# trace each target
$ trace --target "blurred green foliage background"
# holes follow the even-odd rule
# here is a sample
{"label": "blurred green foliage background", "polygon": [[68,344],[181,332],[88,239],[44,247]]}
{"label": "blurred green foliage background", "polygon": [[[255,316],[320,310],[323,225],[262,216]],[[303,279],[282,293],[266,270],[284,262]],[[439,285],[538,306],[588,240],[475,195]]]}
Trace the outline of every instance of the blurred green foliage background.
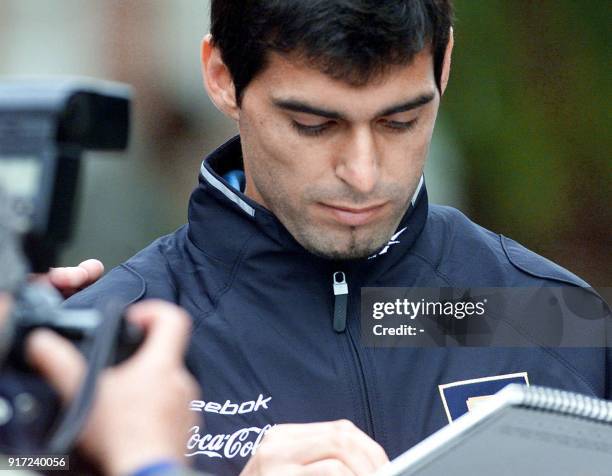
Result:
{"label": "blurred green foliage background", "polygon": [[531,0],[456,0],[455,50],[450,84],[443,108],[460,142],[466,169],[466,198],[471,217],[484,226],[512,237],[597,284],[610,286],[612,282],[612,153],[610,113],[611,109],[610,31],[612,3],[603,1]]}

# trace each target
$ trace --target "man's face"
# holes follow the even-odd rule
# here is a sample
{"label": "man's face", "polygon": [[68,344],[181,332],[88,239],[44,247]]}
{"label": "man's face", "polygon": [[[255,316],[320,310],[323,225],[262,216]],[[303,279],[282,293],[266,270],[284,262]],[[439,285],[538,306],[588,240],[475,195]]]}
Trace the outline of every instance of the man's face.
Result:
{"label": "man's face", "polygon": [[398,66],[364,86],[356,87],[334,79],[299,62],[274,53],[270,55],[268,66],[245,88],[239,119],[246,177],[246,194],[273,212],[298,242],[310,252],[331,259],[351,259],[369,256],[385,245],[396,229],[416,188],[423,170],[439,104],[431,53],[426,48],[407,66]]}

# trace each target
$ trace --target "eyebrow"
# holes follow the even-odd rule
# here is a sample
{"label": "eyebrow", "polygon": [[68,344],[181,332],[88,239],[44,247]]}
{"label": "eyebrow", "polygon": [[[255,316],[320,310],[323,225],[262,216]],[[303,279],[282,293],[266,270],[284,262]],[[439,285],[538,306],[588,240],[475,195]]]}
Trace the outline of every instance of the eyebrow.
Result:
{"label": "eyebrow", "polygon": [[[273,104],[282,109],[295,112],[305,113],[332,119],[345,120],[346,116],[338,111],[330,110],[314,106],[302,101],[290,99],[276,99],[272,99]],[[435,96],[434,92],[433,93],[422,94],[414,98],[399,104],[394,105],[378,112],[374,117],[380,117],[408,111],[422,106],[432,101]]]}

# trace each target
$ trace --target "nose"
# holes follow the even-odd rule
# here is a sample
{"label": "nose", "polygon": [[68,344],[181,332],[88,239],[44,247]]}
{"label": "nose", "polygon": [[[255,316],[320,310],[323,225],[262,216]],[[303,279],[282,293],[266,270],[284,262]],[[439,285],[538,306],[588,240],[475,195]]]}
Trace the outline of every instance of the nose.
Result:
{"label": "nose", "polygon": [[336,175],[354,190],[364,194],[372,192],[376,186],[379,176],[378,154],[375,140],[370,130],[358,130],[348,138],[344,148],[340,151],[341,155],[336,165]]}

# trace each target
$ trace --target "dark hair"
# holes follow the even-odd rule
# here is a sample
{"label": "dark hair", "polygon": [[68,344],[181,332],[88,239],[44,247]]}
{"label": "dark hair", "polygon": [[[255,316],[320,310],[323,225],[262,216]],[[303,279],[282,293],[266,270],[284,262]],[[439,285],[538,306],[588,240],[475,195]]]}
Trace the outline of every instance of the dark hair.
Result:
{"label": "dark hair", "polygon": [[223,60],[231,72],[239,104],[245,88],[255,76],[265,68],[268,51],[294,55],[334,78],[356,85],[363,85],[392,66],[408,64],[416,53],[430,45],[432,49],[436,84],[440,88],[443,61],[453,17],[452,0],[211,0],[211,31],[214,44],[220,48]]}

